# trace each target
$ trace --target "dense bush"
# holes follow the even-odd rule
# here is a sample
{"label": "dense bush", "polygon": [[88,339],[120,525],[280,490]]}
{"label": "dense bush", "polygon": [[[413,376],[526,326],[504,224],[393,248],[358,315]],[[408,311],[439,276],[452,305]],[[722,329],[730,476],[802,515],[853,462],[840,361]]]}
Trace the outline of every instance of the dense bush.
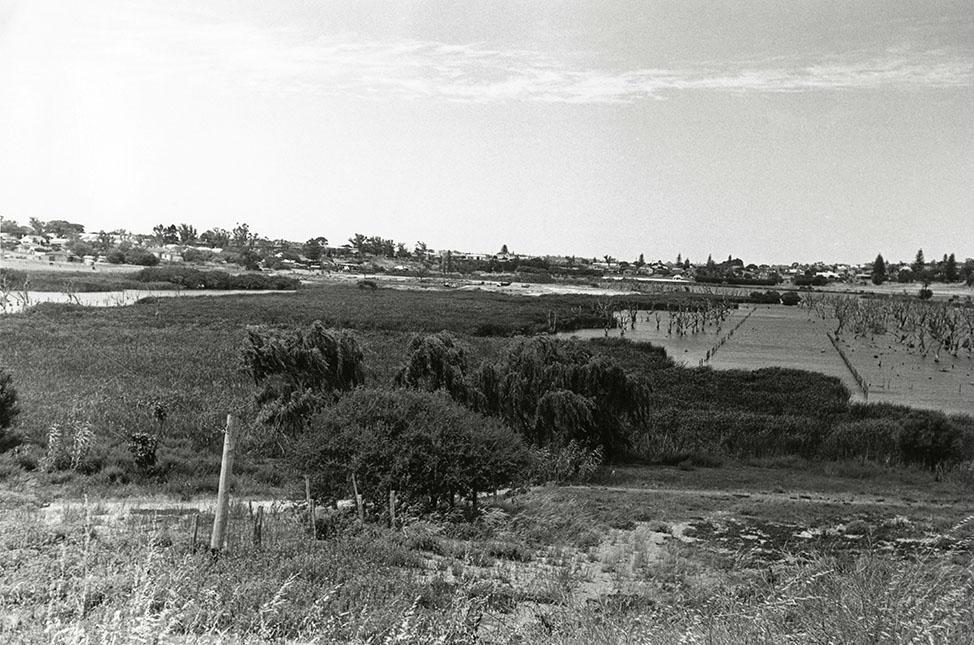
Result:
{"label": "dense bush", "polygon": [[572,440],[565,445],[557,448],[544,447],[536,450],[532,480],[538,483],[554,482],[559,483],[568,483],[585,482],[591,480],[602,464],[604,459],[601,449],[590,450]]}
{"label": "dense bush", "polygon": [[532,456],[518,435],[498,420],[485,417],[456,403],[445,393],[407,390],[357,389],[311,418],[291,449],[290,458],[293,465],[312,479],[316,496],[334,499],[350,497],[352,475],[361,494],[377,509],[384,508],[390,490],[396,490],[400,500],[430,509],[442,502],[451,504],[457,494],[476,504],[477,494],[520,483],[531,472]]}
{"label": "dense bush", "polygon": [[217,254],[212,251],[193,248],[187,248],[182,254],[183,259],[185,262],[196,263],[201,263],[216,259]]}
{"label": "dense bush", "polygon": [[282,330],[254,327],[248,328],[248,341],[244,349],[244,361],[257,389],[256,400],[260,409],[258,420],[279,431],[288,432],[298,429],[306,417],[332,400],[336,393],[349,390],[364,382],[363,353],[354,337],[344,331],[326,329],[320,321],[315,321],[308,329]]}
{"label": "dense bush", "polygon": [[631,419],[642,411],[645,398],[645,385],[607,358],[592,355],[582,342],[556,340],[548,336],[514,340],[503,361],[482,365],[473,378],[476,395],[475,407],[488,413],[500,416],[534,445],[564,444],[573,439],[591,448],[601,447],[609,457],[620,454],[627,440],[627,430]]}
{"label": "dense bush", "polygon": [[969,443],[969,438],[965,439],[962,429],[941,412],[914,410],[902,422],[902,429],[899,434],[898,445],[903,462],[921,465],[932,468],[938,465],[960,461],[965,456],[965,443]]}
{"label": "dense bush", "polygon": [[815,418],[791,415],[770,415],[740,411],[712,411],[671,408],[647,414],[642,432],[634,441],[631,456],[648,461],[674,463],[702,454],[753,457],[788,455],[815,457],[818,453],[826,431],[823,424]]}
{"label": "dense bush", "polygon": [[159,258],[147,250],[138,248],[134,248],[125,253],[125,262],[129,264],[138,265],[149,267],[153,267],[159,264]]}
{"label": "dense bush", "polygon": [[465,403],[469,401],[469,386],[467,382],[467,367],[466,352],[453,335],[445,331],[430,335],[416,335],[411,338],[407,346],[408,355],[406,364],[399,370],[395,377],[395,382],[397,386],[429,391],[446,390],[455,400]]}
{"label": "dense bush", "polygon": [[755,291],[751,292],[750,297],[750,301],[759,304],[779,304],[781,301],[781,296],[779,292],[771,290],[765,292]]}
{"label": "dense bush", "polygon": [[0,452],[12,446],[6,438],[6,430],[13,424],[14,420],[19,413],[18,398],[17,393],[12,384],[12,377],[0,368]]}
{"label": "dense bush", "polygon": [[292,290],[298,288],[300,282],[293,278],[252,273],[236,275],[221,271],[203,271],[189,267],[174,267],[169,266],[143,269],[134,276],[141,282],[168,282],[187,289],[242,290]]}
{"label": "dense bush", "polygon": [[901,426],[897,421],[885,419],[868,419],[864,420],[838,422],[829,432],[822,447],[821,456],[828,459],[839,460],[857,459],[861,461],[873,461],[883,463],[888,463],[899,460],[900,454],[898,443]]}
{"label": "dense bush", "polygon": [[793,283],[797,286],[824,286],[828,284],[828,280],[825,276],[821,275],[806,276],[796,276]]}
{"label": "dense bush", "polygon": [[796,293],[792,291],[782,293],[781,298],[781,304],[788,306],[794,306],[798,305],[801,301],[801,297]]}
{"label": "dense bush", "polygon": [[809,416],[816,418],[825,418],[847,411],[851,394],[839,378],[812,372],[777,367],[754,370],[715,370],[709,367],[697,368],[674,367],[667,369],[639,371],[652,385],[647,406],[656,410],[674,407],[680,409],[698,409],[719,411],[738,410],[770,415]]}

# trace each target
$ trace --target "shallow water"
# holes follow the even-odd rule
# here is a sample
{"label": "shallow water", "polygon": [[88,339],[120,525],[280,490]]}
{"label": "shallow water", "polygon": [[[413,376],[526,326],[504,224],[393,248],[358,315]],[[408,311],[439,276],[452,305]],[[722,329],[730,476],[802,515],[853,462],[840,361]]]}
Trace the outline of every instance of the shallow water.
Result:
{"label": "shallow water", "polygon": [[11,292],[6,295],[6,300],[0,293],[0,313],[18,313],[29,307],[45,302],[62,303],[73,303],[85,306],[98,307],[109,307],[130,305],[145,297],[190,297],[236,295],[255,295],[271,293],[294,293],[290,291],[224,290],[181,290],[173,289],[171,290],[121,290],[117,291],[72,293],[35,291],[21,292]]}

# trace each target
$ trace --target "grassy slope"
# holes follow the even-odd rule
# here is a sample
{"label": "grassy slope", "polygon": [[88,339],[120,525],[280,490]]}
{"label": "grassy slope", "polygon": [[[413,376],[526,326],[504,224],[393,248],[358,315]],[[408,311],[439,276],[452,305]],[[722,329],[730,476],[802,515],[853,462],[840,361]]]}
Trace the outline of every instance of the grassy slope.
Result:
{"label": "grassy slope", "polygon": [[[193,516],[138,516],[120,522],[101,515],[97,498],[87,507],[45,516],[20,499],[0,503],[0,602],[5,618],[0,633],[13,642],[76,643],[137,642],[150,632],[161,643],[204,642],[419,642],[578,643],[677,642],[865,642],[967,642],[974,634],[974,571],[971,559],[971,527],[951,530],[972,507],[913,503],[903,499],[859,506],[673,492],[551,487],[487,505],[485,518],[475,525],[417,522],[397,531],[348,522],[324,540],[309,541],[302,514],[281,510],[267,516],[261,549],[254,549],[247,508],[238,506],[231,520],[230,553],[216,560],[191,548]],[[696,485],[696,472],[640,470],[624,474],[629,482],[651,487],[662,482]],[[888,550],[885,545],[929,535],[951,535],[948,545],[905,551]],[[735,474],[743,488],[764,488],[773,480],[763,469],[742,469]],[[808,540],[794,538],[797,530],[837,528],[837,535]],[[806,476],[807,491],[832,487],[830,476]],[[679,527],[696,540],[688,543],[673,537]],[[203,514],[201,535],[207,535],[209,518]],[[960,482],[941,487],[963,490]],[[865,537],[844,537],[858,530]]]}

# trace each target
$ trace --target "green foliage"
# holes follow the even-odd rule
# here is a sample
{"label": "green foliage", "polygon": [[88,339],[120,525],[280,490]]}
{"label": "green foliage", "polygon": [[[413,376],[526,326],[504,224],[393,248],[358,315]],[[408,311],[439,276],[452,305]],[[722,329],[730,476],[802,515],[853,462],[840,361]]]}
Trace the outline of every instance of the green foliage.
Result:
{"label": "green foliage", "polygon": [[883,284],[887,278],[887,270],[886,263],[882,255],[878,254],[872,266],[871,277],[873,283],[877,285]]}
{"label": "green foliage", "polygon": [[479,493],[509,486],[522,480],[531,467],[531,454],[516,433],[497,420],[485,417],[454,402],[444,393],[406,390],[357,389],[310,419],[291,450],[290,460],[298,470],[312,476],[316,495],[333,498],[349,496],[351,478],[354,473],[360,493],[378,508],[383,508],[390,490],[396,490],[400,500],[429,508],[439,501],[451,502],[455,493],[474,500]]}
{"label": "green foliage", "polygon": [[154,434],[143,432],[137,432],[130,434],[129,439],[128,449],[131,454],[134,461],[135,465],[142,469],[146,469],[150,468],[156,464],[157,458],[158,439]]}
{"label": "green foliage", "polygon": [[188,248],[182,253],[183,261],[191,263],[203,263],[214,259],[218,256],[211,251],[194,248]]}
{"label": "green foliage", "polygon": [[964,454],[965,443],[970,443],[970,436],[966,442],[962,429],[948,419],[946,415],[939,412],[914,410],[902,422],[902,428],[898,438],[898,446],[903,462],[922,465],[931,468],[941,464],[948,464],[962,460]]}
{"label": "green foliage", "polygon": [[244,350],[244,361],[257,389],[256,400],[260,407],[259,420],[280,431],[290,432],[297,429],[305,418],[331,400],[337,392],[350,390],[364,381],[363,363],[364,355],[355,338],[346,332],[328,329],[319,321],[315,321],[308,329],[278,330],[260,327],[248,327],[248,341]]}
{"label": "green foliage", "polygon": [[794,306],[798,305],[801,301],[801,297],[796,293],[792,291],[782,293],[781,298],[781,304],[788,306]]}
{"label": "green foliage", "polygon": [[94,435],[90,422],[78,419],[73,419],[62,423],[55,423],[50,427],[48,432],[46,453],[41,463],[42,467],[48,472],[67,470],[81,470],[88,469],[90,465],[85,461],[91,451]]}
{"label": "green foliage", "polygon": [[149,267],[153,267],[159,264],[159,258],[147,250],[139,248],[134,248],[125,252],[125,263],[129,264],[138,265]]}
{"label": "green foliage", "polygon": [[395,382],[397,386],[430,391],[445,390],[456,400],[465,403],[471,398],[467,381],[467,362],[465,349],[450,332],[442,331],[431,335],[416,335],[411,338],[407,346],[408,357],[406,363],[395,376]]}
{"label": "green foliage", "polygon": [[551,442],[564,443],[574,438],[593,448],[600,447],[611,457],[620,454],[627,440],[626,432],[630,419],[641,411],[645,398],[644,385],[611,361],[603,357],[594,356],[579,342],[558,340],[548,337],[515,339],[502,362],[481,365],[474,378],[475,386],[479,392],[477,404],[480,409],[503,418],[535,445],[544,446]]}
{"label": "green foliage", "polygon": [[272,276],[260,274],[251,274],[235,275],[222,271],[203,271],[188,267],[167,267],[142,268],[134,277],[141,282],[168,282],[187,289],[242,290],[290,290],[297,289],[300,283],[297,279],[281,276]]}
{"label": "green foliage", "polygon": [[0,369],[0,431],[7,429],[13,424],[14,420],[20,411],[17,401],[18,397],[17,391],[14,389],[11,375]]}
{"label": "green foliage", "polygon": [[838,422],[829,432],[822,447],[821,453],[823,457],[836,460],[857,459],[861,461],[871,461],[886,463],[898,460],[899,455],[898,442],[901,426],[897,421],[886,419],[864,419],[864,420]]}
{"label": "green foliage", "polygon": [[772,415],[736,410],[729,411],[669,408],[647,414],[641,433],[633,445],[632,456],[655,462],[676,463],[701,454],[724,455],[739,457],[758,457],[778,455],[794,455],[812,457],[816,455],[824,435],[823,424],[814,418],[794,415]]}
{"label": "green foliage", "polygon": [[559,483],[578,483],[590,481],[604,462],[604,456],[600,448],[592,450],[572,440],[562,446],[538,448],[536,452],[535,465],[532,479],[540,484],[553,481]]}
{"label": "green foliage", "polygon": [[7,435],[6,430],[11,427],[20,410],[18,403],[18,395],[16,390],[14,389],[11,375],[0,369],[0,452],[12,447],[17,442]]}
{"label": "green foliage", "polygon": [[779,292],[771,290],[765,292],[755,291],[750,293],[750,301],[759,304],[779,304],[781,301],[781,296]]}

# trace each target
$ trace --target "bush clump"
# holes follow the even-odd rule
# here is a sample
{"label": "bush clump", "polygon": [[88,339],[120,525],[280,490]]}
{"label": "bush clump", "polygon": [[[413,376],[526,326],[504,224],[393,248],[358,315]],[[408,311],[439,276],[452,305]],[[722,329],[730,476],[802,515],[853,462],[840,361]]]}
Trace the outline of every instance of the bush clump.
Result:
{"label": "bush clump", "polygon": [[14,446],[6,445],[11,443],[6,434],[6,430],[11,427],[20,410],[19,408],[17,391],[13,387],[12,377],[4,371],[0,369],[0,452]]}
{"label": "bush clump", "polygon": [[297,279],[284,276],[277,276],[254,273],[236,275],[223,271],[203,271],[190,267],[167,267],[152,267],[144,269],[135,274],[135,279],[141,282],[168,282],[185,289],[240,290],[296,290],[300,284]]}
{"label": "bush clump", "polygon": [[609,458],[621,455],[627,443],[631,422],[643,412],[646,395],[645,384],[607,358],[593,355],[581,342],[555,340],[547,336],[515,340],[504,359],[498,363],[482,365],[472,379],[476,394],[474,405],[477,409],[502,418],[535,446],[562,446],[573,440],[591,449],[601,448]]}
{"label": "bush clump", "polygon": [[260,421],[278,431],[289,433],[297,430],[308,416],[333,400],[336,393],[350,390],[364,382],[363,360],[364,355],[356,339],[346,332],[325,328],[321,321],[315,321],[308,329],[278,330],[261,327],[249,327],[248,340],[243,352],[245,364],[257,388],[256,401],[260,409],[258,417]]}
{"label": "bush clump", "polygon": [[334,499],[350,496],[353,474],[360,494],[377,509],[384,508],[390,490],[396,490],[399,500],[428,510],[444,503],[452,506],[456,495],[469,500],[475,509],[479,494],[513,485],[526,478],[531,469],[532,455],[516,432],[499,421],[472,411],[453,401],[446,393],[409,390],[362,389],[353,391],[312,417],[292,446],[290,460],[299,471],[310,475],[316,496]]}
{"label": "bush clump", "polygon": [[470,390],[467,381],[467,369],[466,350],[453,335],[446,331],[429,335],[416,335],[411,338],[407,346],[408,357],[406,364],[396,373],[395,382],[397,386],[434,392],[441,389],[445,390],[456,400],[465,403],[470,399]]}

